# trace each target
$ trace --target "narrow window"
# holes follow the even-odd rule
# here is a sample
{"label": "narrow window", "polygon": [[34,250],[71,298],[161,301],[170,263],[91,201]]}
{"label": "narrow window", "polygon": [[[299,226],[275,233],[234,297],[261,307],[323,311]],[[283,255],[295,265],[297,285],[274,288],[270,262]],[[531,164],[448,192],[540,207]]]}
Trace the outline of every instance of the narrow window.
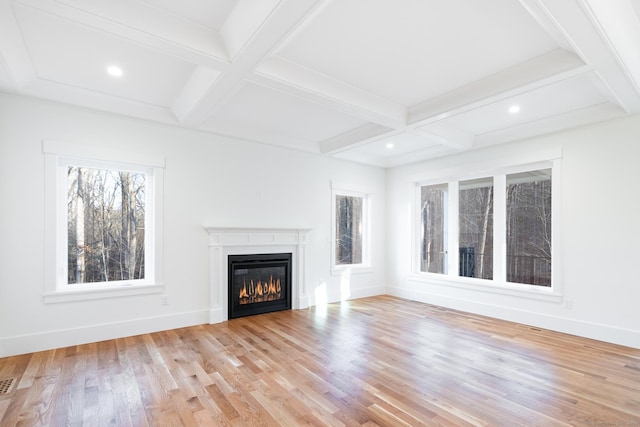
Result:
{"label": "narrow window", "polygon": [[420,271],[425,272],[447,274],[447,254],[446,250],[448,242],[447,235],[447,185],[446,185],[426,186],[421,187],[421,195],[420,199],[421,211]]}
{"label": "narrow window", "polygon": [[472,277],[486,279],[493,279],[493,178],[484,178],[459,182],[459,275],[465,277]]}
{"label": "narrow window", "polygon": [[74,166],[67,166],[67,279],[68,285],[125,280],[137,280],[145,278],[145,261],[146,177],[144,173]]}
{"label": "narrow window", "polygon": [[335,260],[335,265],[356,264],[363,264],[363,223],[364,205],[362,197],[343,195],[336,195],[335,206],[336,204],[335,219],[336,223]]}
{"label": "narrow window", "polygon": [[551,286],[551,245],[552,239],[551,232],[552,210],[551,169],[544,169],[535,171],[506,175],[506,234],[507,260],[506,269],[508,282],[518,283],[549,287]]}

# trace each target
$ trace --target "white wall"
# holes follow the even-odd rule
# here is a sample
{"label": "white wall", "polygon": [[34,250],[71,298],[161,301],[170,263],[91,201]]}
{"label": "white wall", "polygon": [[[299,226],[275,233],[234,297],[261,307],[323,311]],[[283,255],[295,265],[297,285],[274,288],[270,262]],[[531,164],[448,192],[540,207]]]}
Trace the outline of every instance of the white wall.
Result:
{"label": "white wall", "polygon": [[[340,277],[330,275],[331,180],[373,188],[373,273],[352,276],[351,293],[353,298],[383,293],[385,282],[385,170],[357,165],[316,155],[264,146],[243,141],[16,96],[0,94],[0,271],[0,357],[15,354],[208,322],[209,307],[207,234],[202,226],[297,227],[312,229],[307,250],[307,278],[313,303],[313,289],[326,282],[329,302],[340,299]],[[69,143],[111,147],[141,153],[163,154],[166,158],[165,181],[165,258],[164,276],[169,305],[162,307],[159,294],[66,303],[44,304],[44,159],[40,142],[46,139]]]}
{"label": "white wall", "polygon": [[[202,226],[312,227],[308,251],[307,279],[312,289],[326,282],[330,301],[340,298],[340,278],[329,274],[330,180],[373,188],[373,248],[374,274],[355,275],[351,280],[353,298],[385,292],[399,296],[640,348],[640,280],[637,273],[640,262],[640,199],[636,181],[640,151],[640,115],[410,166],[383,170],[202,133],[15,96],[0,94],[0,329],[0,357],[8,355],[208,322],[208,298],[207,235]],[[410,203],[409,182],[416,174],[503,157],[507,158],[541,150],[561,148],[563,153],[563,204],[561,234],[562,289],[574,306],[565,310],[563,304],[407,281],[410,268]],[[160,153],[166,157],[165,184],[165,282],[170,304],[162,307],[159,294],[70,303],[44,304],[44,158],[40,150],[43,138],[76,144],[103,145],[145,153]]]}
{"label": "white wall", "polygon": [[[387,179],[388,293],[434,304],[640,348],[640,192],[637,187],[640,153],[640,115],[625,118],[533,139],[484,149],[390,170]],[[522,158],[544,151],[555,151],[562,149],[562,204],[560,240],[561,285],[564,298],[572,300],[572,308],[564,308],[562,302],[550,302],[435,284],[412,282],[407,278],[411,268],[410,181],[422,173],[436,174],[447,169],[510,158]]]}

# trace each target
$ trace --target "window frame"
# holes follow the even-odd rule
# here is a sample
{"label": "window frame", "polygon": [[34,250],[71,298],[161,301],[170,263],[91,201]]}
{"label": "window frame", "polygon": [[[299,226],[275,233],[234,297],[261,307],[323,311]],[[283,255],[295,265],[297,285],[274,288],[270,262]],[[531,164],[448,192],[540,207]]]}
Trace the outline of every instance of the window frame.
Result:
{"label": "window frame", "polygon": [[[444,254],[443,273],[431,272],[434,274],[448,274],[450,269],[449,260],[449,246],[450,220],[449,185],[441,183],[437,184],[418,185],[416,190],[417,190],[416,200],[420,207],[417,213],[419,222],[418,227],[420,235],[424,234],[422,228],[423,219],[422,212],[422,187],[433,187],[439,190],[443,191],[443,208],[444,212],[443,219],[443,225],[442,233]],[[422,273],[428,273],[422,270],[422,260],[423,256],[422,249],[422,238],[419,238],[419,246],[417,255],[419,259],[419,263],[416,270]]]}
{"label": "window frame", "polygon": [[[482,185],[482,181],[490,181],[490,186],[492,190],[491,223],[494,225],[491,230],[492,238],[495,231],[495,183],[496,181],[495,176],[489,176],[479,179],[462,179],[457,181],[458,187],[458,191],[457,195],[458,199],[457,206],[458,211],[457,220],[457,236],[458,242],[456,250],[456,253],[458,257],[458,261],[456,265],[458,268],[457,277],[470,277],[477,278],[479,277],[471,276],[462,276],[460,269],[460,255],[462,247],[460,243],[461,226],[460,221],[462,210],[460,195],[461,191],[469,189],[467,188],[462,188],[466,186],[471,182],[476,182],[475,186],[478,188],[484,188],[488,186]],[[488,279],[487,278],[478,278],[483,280],[493,280],[493,269],[496,263],[493,261],[493,257],[496,251],[492,249],[491,254],[492,277]],[[496,239],[493,237],[491,246],[493,249]]]}
{"label": "window frame", "polygon": [[[540,155],[538,160],[530,163],[518,163],[514,162],[507,166],[502,166],[492,162],[485,164],[468,165],[444,171],[438,176],[437,170],[431,177],[412,180],[413,194],[412,235],[411,244],[412,264],[409,281],[456,287],[471,290],[558,302],[562,300],[561,266],[560,258],[561,250],[559,234],[561,218],[561,152],[555,151],[544,155]],[[551,168],[552,202],[552,256],[551,287],[545,287],[536,285],[507,282],[506,277],[506,176],[510,174],[538,170]],[[493,266],[493,279],[485,279],[459,276],[459,228],[458,224],[459,208],[459,182],[473,179],[492,178],[494,187],[493,221],[494,225]],[[420,200],[421,186],[448,184],[449,201],[448,212],[449,226],[448,261],[447,274],[420,272],[420,225],[421,221]]]}
{"label": "window frame", "polygon": [[[340,275],[347,271],[354,273],[368,273],[373,271],[371,260],[371,206],[372,192],[362,188],[355,188],[337,183],[331,181],[331,238],[330,263],[332,275]],[[358,197],[362,198],[362,263],[356,264],[336,264],[337,223],[336,212],[337,204],[336,202],[337,196],[341,196]]]}
{"label": "window frame", "polygon": [[[45,159],[45,285],[43,297],[44,303],[53,303],[157,293],[164,292],[163,275],[163,193],[164,157],[143,155],[136,153],[50,141],[43,141],[43,152]],[[68,248],[67,173],[69,165],[92,168],[145,173],[145,278],[141,279],[104,282],[69,284],[67,275],[68,261]]]}

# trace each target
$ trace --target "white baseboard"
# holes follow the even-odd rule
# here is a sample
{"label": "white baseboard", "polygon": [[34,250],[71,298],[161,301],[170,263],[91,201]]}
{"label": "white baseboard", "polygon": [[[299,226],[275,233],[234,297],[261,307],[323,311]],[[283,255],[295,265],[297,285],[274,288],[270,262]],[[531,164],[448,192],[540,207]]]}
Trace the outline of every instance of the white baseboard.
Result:
{"label": "white baseboard", "polygon": [[[387,294],[394,296],[501,319],[584,337],[640,349],[640,332],[598,324],[525,311],[437,295],[394,287],[377,286],[352,290],[346,298],[341,294],[327,295],[327,302],[336,302],[346,299],[355,299]],[[61,330],[56,330],[24,335],[0,338],[0,357],[4,357],[82,344],[143,334],[209,323],[223,314],[214,310],[200,310],[196,311],[140,319]]]}
{"label": "white baseboard", "polygon": [[381,295],[384,295],[386,291],[384,285],[374,286],[364,288],[360,288],[352,289],[350,293],[351,294],[348,298],[349,300],[369,297]]}
{"label": "white baseboard", "polygon": [[209,310],[209,323],[211,324],[220,323],[226,320],[227,320],[225,311],[221,308],[215,308]]}
{"label": "white baseboard", "polygon": [[578,336],[640,349],[640,331],[614,327],[606,325],[516,309],[508,307],[487,304],[430,293],[396,287],[388,286],[385,292],[390,295],[453,309],[486,316],[528,325]]}
{"label": "white baseboard", "polygon": [[[385,287],[381,285],[379,286],[373,286],[364,288],[360,288],[350,289],[343,294],[342,292],[338,291],[328,293],[325,295],[327,303],[334,303],[346,300],[350,300],[380,295],[385,295]],[[316,297],[313,295],[310,299],[310,306],[316,306],[317,304]]]}
{"label": "white baseboard", "polygon": [[309,300],[310,300],[309,296],[307,296],[306,295],[298,298],[298,306],[293,308],[298,309],[305,309],[309,307]]}
{"label": "white baseboard", "polygon": [[209,323],[209,310],[203,310],[190,312],[180,313],[132,320],[128,321],[94,325],[78,328],[48,331],[39,333],[0,338],[0,357],[4,357],[89,343],[173,329]]}

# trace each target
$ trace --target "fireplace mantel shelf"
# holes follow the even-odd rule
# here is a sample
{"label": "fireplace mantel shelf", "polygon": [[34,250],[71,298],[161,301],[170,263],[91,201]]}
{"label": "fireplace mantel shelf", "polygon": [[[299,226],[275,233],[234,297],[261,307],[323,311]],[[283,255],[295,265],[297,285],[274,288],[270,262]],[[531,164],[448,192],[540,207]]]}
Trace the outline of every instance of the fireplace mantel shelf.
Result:
{"label": "fireplace mantel shelf", "polygon": [[311,229],[296,227],[297,228],[263,227],[233,227],[205,226],[205,228],[208,232],[221,233],[237,233],[235,232],[244,233],[250,232],[263,233],[280,233],[301,232],[305,233],[311,230]]}
{"label": "fireplace mantel shelf", "polygon": [[311,229],[301,228],[270,228],[248,227],[225,227],[205,226],[209,239],[210,289],[211,296],[210,323],[216,323],[228,320],[227,301],[227,256],[236,254],[291,252],[293,257],[293,265],[292,292],[293,296],[292,309],[308,308],[309,304],[309,297],[307,293],[305,264],[307,239]]}
{"label": "fireplace mantel shelf", "polygon": [[297,245],[302,244],[306,244],[307,234],[312,230],[301,228],[264,228],[216,227],[204,227],[209,235],[209,245],[230,246],[288,244],[292,244]]}

